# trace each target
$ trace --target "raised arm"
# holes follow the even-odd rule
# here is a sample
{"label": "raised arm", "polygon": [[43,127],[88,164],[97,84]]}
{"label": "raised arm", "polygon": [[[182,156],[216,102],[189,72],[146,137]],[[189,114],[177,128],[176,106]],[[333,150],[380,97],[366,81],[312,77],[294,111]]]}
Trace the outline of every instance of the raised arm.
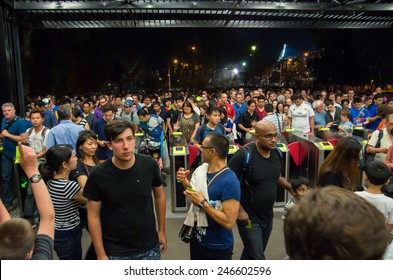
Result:
{"label": "raised arm", "polygon": [[[38,234],[45,234],[54,239],[54,219],[55,215],[53,205],[49,193],[45,184],[42,179],[35,183],[31,183],[32,188],[36,202],[38,210],[40,214],[40,223],[38,231]],[[30,147],[24,146],[19,142],[18,144],[21,156],[20,160],[20,164],[25,172],[27,177],[30,178],[34,175],[39,173],[37,166],[37,158],[34,150]]]}

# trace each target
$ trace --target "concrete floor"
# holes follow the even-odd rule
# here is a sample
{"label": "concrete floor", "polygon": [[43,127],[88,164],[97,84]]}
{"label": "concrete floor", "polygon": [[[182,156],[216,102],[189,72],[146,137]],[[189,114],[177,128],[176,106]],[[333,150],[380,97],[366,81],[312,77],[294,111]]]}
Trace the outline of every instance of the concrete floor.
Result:
{"label": "concrete floor", "polygon": [[[168,246],[168,249],[166,253],[162,255],[162,259],[167,260],[189,260],[189,245],[181,241],[178,237],[178,233],[185,219],[186,215],[185,213],[175,213],[171,212],[170,187],[165,188],[167,200],[166,230]],[[275,209],[275,214],[272,233],[265,253],[267,259],[272,260],[282,260],[286,255],[283,234],[283,221],[281,218],[282,209]],[[239,260],[243,247],[242,241],[240,237],[236,225],[233,230],[235,237],[233,260]],[[82,242],[83,250],[86,251],[91,241],[89,234],[85,231],[83,234]],[[56,259],[56,253],[54,253],[55,257]]]}

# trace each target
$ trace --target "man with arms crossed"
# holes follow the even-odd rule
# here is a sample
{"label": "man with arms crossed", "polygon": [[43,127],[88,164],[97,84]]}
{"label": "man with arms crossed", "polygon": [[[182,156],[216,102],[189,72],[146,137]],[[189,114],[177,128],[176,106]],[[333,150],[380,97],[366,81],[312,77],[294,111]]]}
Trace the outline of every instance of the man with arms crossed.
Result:
{"label": "man with arms crossed", "polygon": [[[165,230],[165,220],[166,202],[165,195],[162,185],[162,181],[158,165],[152,157],[134,153],[135,145],[135,125],[125,120],[116,119],[106,123],[105,132],[108,146],[113,152],[112,158],[95,167],[88,178],[83,194],[88,200],[88,225],[98,259],[149,260],[157,260],[161,258],[160,247],[162,252],[166,252],[167,244]],[[158,222],[158,234],[156,230],[153,202],[151,191],[153,191],[155,208]]]}

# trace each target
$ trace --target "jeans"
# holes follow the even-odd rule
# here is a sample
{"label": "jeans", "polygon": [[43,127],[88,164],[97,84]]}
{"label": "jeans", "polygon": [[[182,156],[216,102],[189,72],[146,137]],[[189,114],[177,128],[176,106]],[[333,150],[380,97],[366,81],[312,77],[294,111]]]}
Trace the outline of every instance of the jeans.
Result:
{"label": "jeans", "polygon": [[37,208],[36,207],[36,203],[32,189],[31,183],[29,181],[27,189],[27,193],[24,204],[24,217],[26,218],[30,218],[34,217]]}
{"label": "jeans", "polygon": [[14,198],[13,195],[12,184],[12,180],[14,172],[14,166],[13,159],[8,157],[4,155],[2,155],[1,171],[2,181],[3,201],[5,206],[9,206],[11,205]]}
{"label": "jeans", "polygon": [[125,256],[109,256],[108,254],[108,258],[111,260],[160,260],[161,258],[160,245],[157,245],[153,248],[143,253],[141,253]]}
{"label": "jeans", "polygon": [[230,260],[232,259],[233,251],[233,245],[230,247],[226,249],[222,250],[212,250],[206,247],[200,245],[195,238],[194,236],[191,240],[190,245],[190,259],[193,260]]}
{"label": "jeans", "polygon": [[81,243],[82,235],[82,226],[79,224],[76,228],[69,230],[63,231],[55,230],[54,248],[60,260],[82,260],[82,247]]}
{"label": "jeans", "polygon": [[241,260],[265,260],[266,258],[264,254],[272,229],[272,225],[273,221],[269,220],[264,222],[260,224],[258,223],[252,223],[252,228],[246,228],[244,224],[240,221],[237,221],[238,230],[240,235],[243,242],[244,248],[241,256]]}

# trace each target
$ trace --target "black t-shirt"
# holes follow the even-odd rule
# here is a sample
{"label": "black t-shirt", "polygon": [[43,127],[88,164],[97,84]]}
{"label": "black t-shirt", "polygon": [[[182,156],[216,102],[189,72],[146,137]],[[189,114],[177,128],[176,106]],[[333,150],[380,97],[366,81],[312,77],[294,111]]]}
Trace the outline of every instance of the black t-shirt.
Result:
{"label": "black t-shirt", "polygon": [[[245,110],[245,111],[241,113],[238,119],[238,124],[242,124],[245,128],[251,128],[251,122],[255,120],[256,121],[258,121],[258,115],[255,110],[252,115],[247,111],[249,110]],[[241,129],[238,130],[243,134],[245,133],[245,131]]]}
{"label": "black t-shirt", "polygon": [[36,237],[35,241],[35,245],[32,257],[32,260],[53,260],[53,256],[54,240],[50,237],[48,235],[42,234],[38,234]]}
{"label": "black t-shirt", "polygon": [[179,114],[182,113],[178,110],[173,108],[169,110],[166,115],[166,119],[171,119],[171,125],[175,124],[177,122]]}
{"label": "black t-shirt", "polygon": [[343,187],[343,185],[340,181],[337,175],[333,172],[326,172],[323,178],[322,185],[322,187],[327,186],[332,186],[330,185],[336,186]]}
{"label": "black t-shirt", "polygon": [[[248,180],[249,184],[248,187],[244,180],[241,183],[241,204],[253,222],[259,222],[269,220],[273,218],[273,208],[276,198],[276,193],[277,181],[281,174],[281,161],[280,156],[277,150],[272,150],[269,157],[267,159],[260,155],[254,143],[250,146],[250,156]],[[233,155],[228,164],[228,165],[235,173],[240,180],[243,169],[246,155],[245,149],[240,149]]]}
{"label": "black t-shirt", "polygon": [[71,179],[74,181],[77,181],[77,177],[82,176],[86,176],[88,177],[92,171],[94,167],[80,162],[78,160],[76,169],[72,171],[71,175]]}
{"label": "black t-shirt", "polygon": [[158,165],[151,156],[135,154],[135,164],[130,169],[124,170],[118,169],[113,163],[111,159],[94,167],[86,183],[83,195],[90,200],[101,202],[101,221],[104,246],[107,255],[112,256],[124,256],[146,252],[159,244],[156,228],[153,204],[152,191],[153,187],[162,186],[162,181]]}

